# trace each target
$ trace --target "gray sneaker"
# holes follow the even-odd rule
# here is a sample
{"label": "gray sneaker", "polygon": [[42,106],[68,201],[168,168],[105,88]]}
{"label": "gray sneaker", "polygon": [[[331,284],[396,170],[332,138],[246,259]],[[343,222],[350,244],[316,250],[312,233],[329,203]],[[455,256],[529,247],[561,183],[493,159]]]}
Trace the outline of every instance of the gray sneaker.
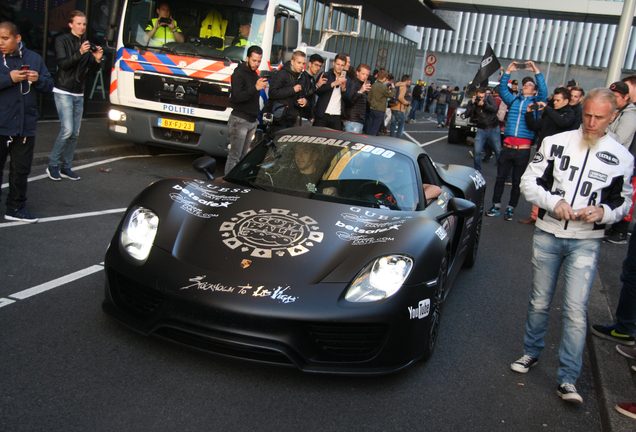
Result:
{"label": "gray sneaker", "polygon": [[616,346],[616,351],[622,355],[630,359],[635,360],[636,360],[636,348],[630,348],[625,346],[621,344],[617,345]]}

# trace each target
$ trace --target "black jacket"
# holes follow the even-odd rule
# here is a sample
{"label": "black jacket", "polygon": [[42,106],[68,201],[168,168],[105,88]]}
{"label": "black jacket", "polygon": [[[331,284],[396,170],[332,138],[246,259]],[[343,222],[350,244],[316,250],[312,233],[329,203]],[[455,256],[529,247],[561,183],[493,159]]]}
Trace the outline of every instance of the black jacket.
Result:
{"label": "black jacket", "polygon": [[571,106],[567,105],[557,110],[547,105],[546,105],[539,119],[535,119],[534,112],[526,112],[525,117],[526,123],[529,129],[537,132],[536,142],[539,146],[546,137],[570,130],[574,130],[573,125],[575,121],[574,113]]}
{"label": "black jacket", "polygon": [[499,126],[499,121],[497,117],[497,112],[498,110],[497,105],[493,97],[485,94],[484,103],[481,107],[477,104],[473,104],[472,100],[469,101],[466,109],[465,116],[468,117],[475,122],[478,128],[486,130]]}
{"label": "black jacket", "polygon": [[[318,99],[315,106],[314,113],[315,118],[322,118],[324,115],[332,95],[334,89],[330,86],[336,79],[336,78],[333,68],[327,74],[327,82],[320,87],[316,92]],[[346,87],[344,91],[341,91],[341,116],[344,118],[346,104],[349,100],[349,93],[348,91],[351,85],[351,80],[347,79]]]}
{"label": "black jacket", "polygon": [[93,54],[89,51],[82,55],[79,50],[83,40],[71,33],[58,37],[55,41],[55,48],[57,59],[57,71],[54,82],[54,87],[61,90],[76,94],[83,94],[84,90],[87,73],[89,69],[96,71],[100,69],[100,63],[97,63]]}
{"label": "black jacket", "polygon": [[259,78],[258,72],[251,70],[244,61],[239,63],[231,77],[231,85],[230,106],[233,110],[231,114],[250,122],[256,121],[260,111],[260,93],[256,88],[256,83]]}
{"label": "black jacket", "polygon": [[582,103],[581,105],[580,103],[570,107],[573,109],[574,115],[574,122],[572,126],[572,129],[578,129],[582,123]]}
{"label": "black jacket", "polygon": [[307,100],[307,103],[305,107],[301,108],[301,117],[308,119],[313,119],[314,115],[313,112],[316,98],[315,94],[317,89],[316,84],[316,79],[306,70],[301,73],[300,83],[303,88],[300,97],[304,96]]}
{"label": "black jacket", "polygon": [[301,73],[294,72],[291,67],[291,62],[286,62],[282,69],[273,76],[270,83],[269,98],[272,102],[278,102],[283,103],[297,112],[298,107],[297,100],[298,98],[302,97],[302,92],[296,92],[293,87],[300,83]]}
{"label": "black jacket", "polygon": [[367,92],[359,93],[359,91],[364,83],[355,77],[353,80],[349,81],[348,85],[350,88],[348,89],[349,97],[348,95],[345,111],[346,118],[351,121],[364,124],[367,104]]}

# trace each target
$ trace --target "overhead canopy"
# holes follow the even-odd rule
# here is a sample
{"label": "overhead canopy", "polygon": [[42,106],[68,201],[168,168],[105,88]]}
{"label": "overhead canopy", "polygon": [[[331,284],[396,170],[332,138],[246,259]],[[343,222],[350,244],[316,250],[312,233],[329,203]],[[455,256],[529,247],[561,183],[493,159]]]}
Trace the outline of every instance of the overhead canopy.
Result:
{"label": "overhead canopy", "polygon": [[363,19],[380,26],[390,29],[401,26],[403,27],[408,25],[449,30],[453,30],[453,28],[441,18],[432,11],[425,3],[433,4],[428,0],[400,0],[394,2],[390,0],[334,0],[333,2],[325,1],[328,6],[331,3],[339,4],[362,5],[363,7],[362,13]]}

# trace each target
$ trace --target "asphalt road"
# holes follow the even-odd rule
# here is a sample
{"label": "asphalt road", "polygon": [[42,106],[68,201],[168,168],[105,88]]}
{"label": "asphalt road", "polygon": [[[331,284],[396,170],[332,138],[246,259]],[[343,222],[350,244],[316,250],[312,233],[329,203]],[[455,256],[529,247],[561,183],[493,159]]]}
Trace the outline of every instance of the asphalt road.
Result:
{"label": "asphalt road", "polygon": [[[538,366],[525,376],[511,371],[508,365],[521,355],[524,322],[531,281],[530,263],[532,228],[498,218],[486,218],[477,264],[473,269],[460,271],[445,305],[438,345],[432,359],[399,373],[383,377],[359,378],[303,374],[292,368],[277,367],[218,357],[189,350],[154,338],[141,337],[107,317],[101,310],[104,275],[100,265],[107,245],[129,201],[148,184],[163,177],[200,176],[191,169],[194,155],[170,155],[158,157],[128,157],[117,160],[94,159],[78,161],[74,168],[83,180],[55,182],[38,177],[44,167],[35,168],[29,188],[29,210],[42,219],[37,225],[0,224],[0,429],[8,431],[111,431],[116,430],[157,431],[229,430],[234,431],[382,431],[423,430],[458,431],[599,431],[603,428],[592,369],[586,351],[583,372],[576,386],[586,402],[581,405],[566,404],[556,396],[556,368],[561,325],[560,300],[554,304],[544,353]],[[467,146],[447,144],[445,130],[436,129],[433,121],[407,125],[407,136],[422,144],[436,162],[472,165]],[[491,163],[483,167],[489,206],[496,169]],[[522,199],[514,218],[526,218],[531,206]],[[619,250],[606,253],[612,261]],[[100,166],[113,169],[108,173],[99,170]]]}

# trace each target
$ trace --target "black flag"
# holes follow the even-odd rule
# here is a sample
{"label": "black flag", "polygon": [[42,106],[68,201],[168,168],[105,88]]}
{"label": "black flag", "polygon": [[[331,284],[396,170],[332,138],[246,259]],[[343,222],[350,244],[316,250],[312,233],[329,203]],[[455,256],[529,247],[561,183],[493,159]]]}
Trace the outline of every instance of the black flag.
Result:
{"label": "black flag", "polygon": [[501,66],[489,43],[487,46],[486,52],[480,64],[480,67],[472,82],[468,87],[467,92],[472,92],[479,88],[487,88],[488,84],[488,80],[490,76],[499,70]]}

